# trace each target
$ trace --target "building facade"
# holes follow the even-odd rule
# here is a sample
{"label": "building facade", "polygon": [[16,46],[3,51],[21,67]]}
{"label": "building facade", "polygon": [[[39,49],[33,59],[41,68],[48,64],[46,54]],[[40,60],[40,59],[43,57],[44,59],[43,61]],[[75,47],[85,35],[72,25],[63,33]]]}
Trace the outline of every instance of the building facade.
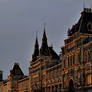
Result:
{"label": "building facade", "polygon": [[84,8],[84,10],[81,14],[81,16],[78,22],[74,25],[73,25],[71,29],[68,29],[68,38],[64,40],[64,46],[61,47],[61,52],[59,56],[57,54],[54,50],[52,46],[48,46],[47,35],[46,37],[45,27],[43,34],[41,47],[39,49],[39,44],[37,36],[36,38],[33,55],[32,54],[32,59],[30,62],[29,71],[29,75],[27,76],[25,76],[20,67],[18,63],[15,63],[12,70],[10,70],[10,73],[5,81],[2,78],[2,72],[0,72],[0,92],[91,92],[92,88],[92,10],[87,8]]}
{"label": "building facade", "polygon": [[6,80],[0,82],[0,84],[1,92],[61,92],[62,83],[61,70],[61,62],[60,58],[53,49],[53,47],[52,46],[48,46],[47,36],[46,35],[45,29],[44,27],[44,31],[42,39],[42,44],[40,49],[39,47],[38,38],[36,37],[35,45],[34,48],[34,52],[32,56],[32,60],[30,61],[29,74],[28,76],[25,76],[20,67],[19,64],[15,63],[13,68],[10,72],[10,73],[7,78]]}
{"label": "building facade", "polygon": [[[72,28],[68,30],[68,38],[64,40],[65,45],[61,48],[62,50],[62,56],[61,54],[62,60],[62,68],[63,66],[62,71],[63,69],[62,76],[63,83],[62,86],[63,84],[63,89],[61,89],[65,92],[66,91],[72,90],[69,92],[73,92],[75,90],[78,92],[79,92],[80,89],[80,92],[91,92],[90,89],[92,90],[92,10],[87,8],[84,8],[84,10],[81,14],[81,16],[79,20],[76,24],[72,26]],[[87,91],[88,90],[90,91]]]}
{"label": "building facade", "polygon": [[36,37],[36,41],[35,46],[33,57],[31,63],[30,61],[29,73],[30,79],[31,91],[34,92],[58,92],[56,91],[61,92],[61,83],[62,85],[61,76],[61,65],[59,57],[53,49],[53,47],[48,47],[47,39],[45,31],[45,30],[44,28],[44,32],[42,40],[42,44],[40,49],[39,51],[39,47],[38,42]]}

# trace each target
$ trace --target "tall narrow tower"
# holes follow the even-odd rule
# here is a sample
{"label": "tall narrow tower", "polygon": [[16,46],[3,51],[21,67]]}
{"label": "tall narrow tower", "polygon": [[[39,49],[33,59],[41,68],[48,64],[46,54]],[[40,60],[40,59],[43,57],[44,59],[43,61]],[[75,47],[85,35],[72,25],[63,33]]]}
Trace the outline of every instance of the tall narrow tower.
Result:
{"label": "tall narrow tower", "polygon": [[42,43],[40,51],[40,55],[50,56],[48,55],[50,55],[48,46],[46,33],[45,31],[45,27],[44,29],[43,38],[42,39]]}

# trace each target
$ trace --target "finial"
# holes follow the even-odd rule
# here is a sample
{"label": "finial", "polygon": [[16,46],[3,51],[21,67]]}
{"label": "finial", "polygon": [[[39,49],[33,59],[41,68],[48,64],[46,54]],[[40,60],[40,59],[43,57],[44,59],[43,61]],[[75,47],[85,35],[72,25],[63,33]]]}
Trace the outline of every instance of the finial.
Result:
{"label": "finial", "polygon": [[46,22],[43,23],[44,28],[44,30],[47,24]]}
{"label": "finial", "polygon": [[38,36],[38,30],[36,30],[36,39]]}

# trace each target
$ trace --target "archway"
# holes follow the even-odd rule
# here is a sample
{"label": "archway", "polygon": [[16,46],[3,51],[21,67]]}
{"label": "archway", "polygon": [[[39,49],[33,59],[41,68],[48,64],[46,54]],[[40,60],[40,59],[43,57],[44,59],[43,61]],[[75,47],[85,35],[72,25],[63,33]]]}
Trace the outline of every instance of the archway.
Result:
{"label": "archway", "polygon": [[69,82],[69,87],[68,92],[75,92],[74,84],[72,78]]}

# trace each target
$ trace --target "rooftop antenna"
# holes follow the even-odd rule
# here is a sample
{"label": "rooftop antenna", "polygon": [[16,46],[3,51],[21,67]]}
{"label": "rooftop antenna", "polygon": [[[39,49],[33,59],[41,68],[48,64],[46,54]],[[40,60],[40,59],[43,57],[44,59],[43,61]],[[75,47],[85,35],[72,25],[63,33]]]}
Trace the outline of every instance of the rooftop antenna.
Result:
{"label": "rooftop antenna", "polygon": [[85,8],[85,0],[83,0],[83,11]]}

